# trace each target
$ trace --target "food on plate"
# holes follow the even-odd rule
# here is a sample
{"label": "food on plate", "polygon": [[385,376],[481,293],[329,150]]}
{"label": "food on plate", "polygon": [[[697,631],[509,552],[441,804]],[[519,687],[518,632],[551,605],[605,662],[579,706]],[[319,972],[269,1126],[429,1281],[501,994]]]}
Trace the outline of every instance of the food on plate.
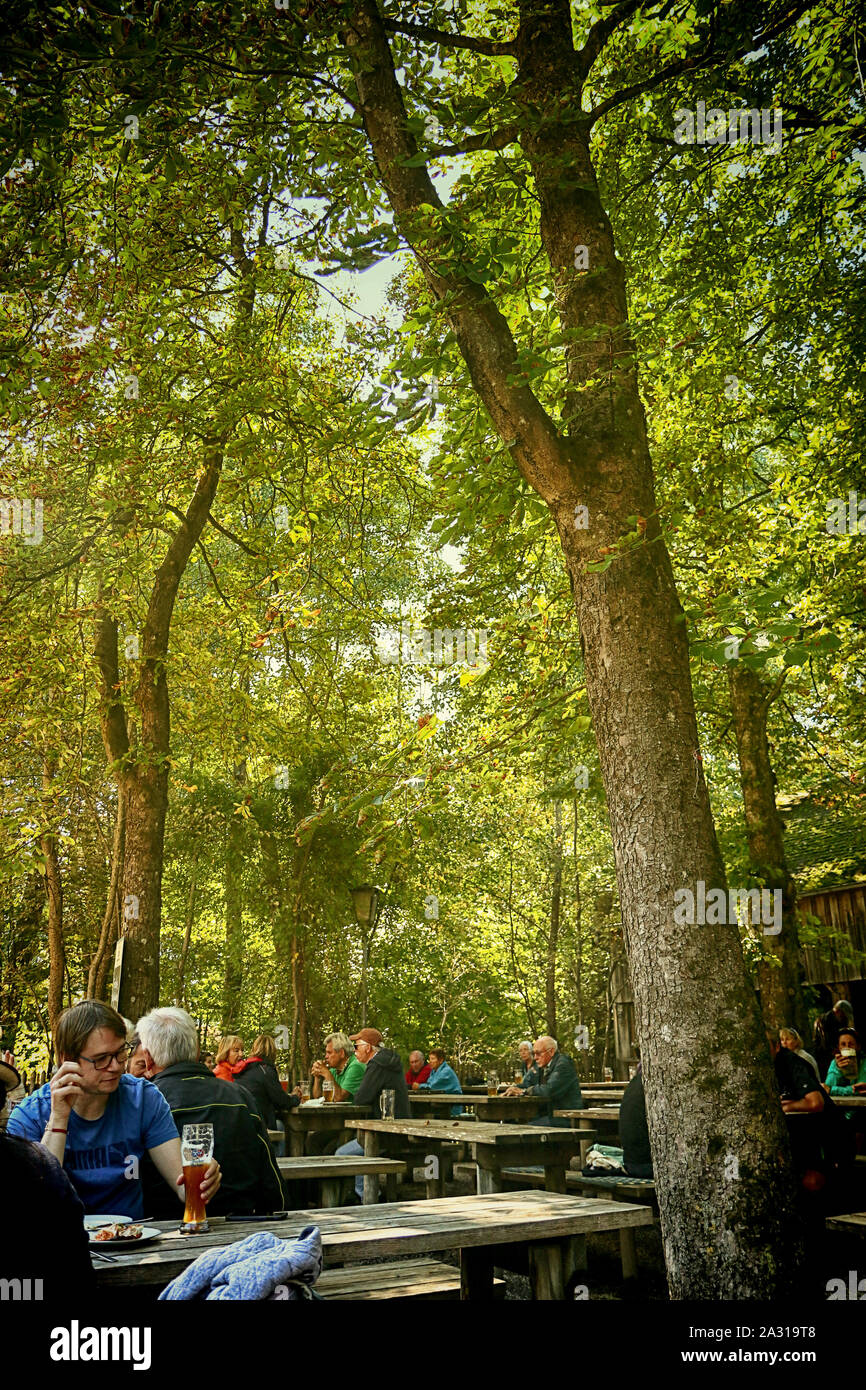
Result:
{"label": "food on plate", "polygon": [[119,1239],[139,1239],[143,1235],[142,1227],[135,1224],[113,1223],[95,1232],[92,1238],[96,1241],[109,1241]]}

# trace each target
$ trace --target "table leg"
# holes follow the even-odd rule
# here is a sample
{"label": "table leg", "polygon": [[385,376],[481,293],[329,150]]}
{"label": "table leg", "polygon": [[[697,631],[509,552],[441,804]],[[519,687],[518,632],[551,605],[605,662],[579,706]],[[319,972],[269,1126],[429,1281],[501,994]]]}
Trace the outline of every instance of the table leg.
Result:
{"label": "table leg", "polygon": [[446,1163],[442,1144],[434,1147],[434,1156],[436,1161],[435,1176],[425,1179],[425,1194],[427,1199],[436,1199],[445,1196],[445,1181]]}
{"label": "table leg", "polygon": [[336,1208],[342,1206],[342,1179],[338,1178],[336,1179],[323,1179],[321,1188],[322,1196],[322,1208]]}
{"label": "table leg", "polygon": [[305,1146],[305,1134],[303,1130],[292,1127],[289,1132],[289,1152],[291,1157],[303,1157]]}
{"label": "table leg", "polygon": [[581,1277],[587,1269],[587,1243],[585,1235],[578,1235],[564,1239],[562,1243],[563,1275],[563,1282],[566,1297],[572,1297],[577,1282],[583,1282]]}
{"label": "table leg", "polygon": [[636,1279],[638,1271],[634,1228],[620,1228],[619,1235],[623,1280]]}
{"label": "table leg", "polygon": [[[586,1166],[588,1153],[593,1141],[587,1140],[581,1140],[580,1145],[580,1151],[581,1167]],[[592,1128],[591,1124],[587,1122],[582,1122],[578,1120],[577,1125],[578,1131]]]}
{"label": "table leg", "polygon": [[501,1172],[497,1169],[484,1168],[478,1163],[477,1168],[477,1195],[489,1195],[503,1190]]}
{"label": "table leg", "polygon": [[482,1248],[465,1248],[460,1251],[461,1285],[461,1300],[493,1301],[493,1265],[492,1258],[488,1251]]}
{"label": "table leg", "polygon": [[[380,1186],[380,1180],[378,1172],[364,1175],[363,1184],[363,1201],[364,1205],[374,1204],[378,1202]],[[380,1151],[380,1141],[378,1131],[368,1130],[364,1132],[364,1149],[365,1157],[374,1158],[378,1156]]]}
{"label": "table leg", "polygon": [[528,1251],[530,1279],[532,1287],[533,1298],[537,1301],[565,1301],[565,1289],[562,1250],[558,1242],[550,1241],[542,1244],[531,1244]]}
{"label": "table leg", "polygon": [[545,1190],[554,1193],[561,1193],[565,1194],[567,1190],[566,1181],[566,1170],[564,1166],[547,1166],[545,1169]]}

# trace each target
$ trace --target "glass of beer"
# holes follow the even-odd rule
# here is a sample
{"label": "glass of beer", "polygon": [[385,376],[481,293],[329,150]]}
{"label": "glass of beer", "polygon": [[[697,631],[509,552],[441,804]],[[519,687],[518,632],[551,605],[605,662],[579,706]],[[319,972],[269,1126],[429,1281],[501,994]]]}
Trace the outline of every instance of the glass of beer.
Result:
{"label": "glass of beer", "polygon": [[311,1088],[309,1081],[304,1081],[300,1083],[301,1095],[301,1102],[303,1103],[310,1100]]}
{"label": "glass of beer", "polygon": [[487,1079],[487,1092],[488,1096],[496,1096],[498,1092],[499,1079],[498,1074],[494,1072],[489,1072]]}
{"label": "glass of beer", "polygon": [[183,1219],[183,1230],[190,1232],[208,1231],[205,1205],[201,1192],[201,1184],[209,1163],[213,1156],[214,1142],[213,1124],[183,1125],[181,1144],[185,1198],[185,1207]]}
{"label": "glass of beer", "polygon": [[329,1074],[323,1081],[322,1086],[324,1102],[327,1103],[333,1102],[335,1093],[335,1088],[333,1079]]}
{"label": "glass of beer", "polygon": [[380,1110],[381,1118],[385,1120],[393,1120],[395,1116],[395,1091],[392,1089],[385,1089],[380,1094]]}
{"label": "glass of beer", "polygon": [[520,1085],[523,1079],[523,1073],[521,1069],[515,1068],[513,1076],[513,1084]]}

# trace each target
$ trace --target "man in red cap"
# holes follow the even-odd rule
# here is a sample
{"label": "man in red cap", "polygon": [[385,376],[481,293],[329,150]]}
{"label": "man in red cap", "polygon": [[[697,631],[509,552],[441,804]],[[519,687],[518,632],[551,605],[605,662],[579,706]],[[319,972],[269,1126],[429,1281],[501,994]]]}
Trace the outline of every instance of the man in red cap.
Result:
{"label": "man in red cap", "polygon": [[[400,1057],[396,1051],[382,1046],[384,1036],[375,1028],[365,1028],[349,1038],[355,1045],[355,1056],[366,1068],[363,1078],[354,1096],[354,1104],[370,1106],[373,1119],[380,1117],[380,1097],[384,1091],[394,1091],[394,1119],[408,1119],[410,1115],[407,1087]],[[353,1140],[338,1149],[337,1154],[361,1156],[364,1150],[358,1140]],[[359,1201],[363,1200],[363,1177],[358,1177],[355,1183],[355,1190]]]}

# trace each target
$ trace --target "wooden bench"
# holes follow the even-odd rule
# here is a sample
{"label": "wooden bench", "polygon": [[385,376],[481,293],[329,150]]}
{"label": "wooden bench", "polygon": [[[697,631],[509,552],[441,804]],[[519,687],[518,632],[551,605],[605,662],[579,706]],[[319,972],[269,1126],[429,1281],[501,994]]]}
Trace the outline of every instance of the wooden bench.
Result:
{"label": "wooden bench", "polygon": [[322,1207],[340,1207],[342,1197],[342,1184],[345,1179],[372,1174],[385,1176],[386,1196],[388,1201],[397,1201],[397,1177],[406,1173],[406,1163],[396,1158],[380,1157],[309,1155],[311,1156],[278,1158],[277,1163],[283,1181],[315,1180],[321,1184]]}
{"label": "wooden bench", "polygon": [[[640,1179],[629,1176],[587,1177],[571,1169],[566,1175],[566,1189],[577,1191],[584,1195],[604,1197],[614,1201],[634,1202],[657,1209],[654,1180]],[[538,1188],[544,1186],[544,1172],[543,1168],[526,1166],[502,1169],[503,1182],[513,1186]],[[637,1264],[634,1231],[629,1228],[622,1228],[619,1233],[623,1279],[629,1279],[637,1276]]]}
{"label": "wooden bench", "polygon": [[[319,1278],[315,1288],[324,1298],[345,1301],[377,1301],[385,1299],[406,1299],[429,1300],[459,1299],[461,1291],[461,1270],[436,1259],[417,1259],[370,1266],[354,1265],[344,1269],[326,1270]],[[500,1278],[493,1278],[493,1297],[505,1298],[505,1281]]]}

